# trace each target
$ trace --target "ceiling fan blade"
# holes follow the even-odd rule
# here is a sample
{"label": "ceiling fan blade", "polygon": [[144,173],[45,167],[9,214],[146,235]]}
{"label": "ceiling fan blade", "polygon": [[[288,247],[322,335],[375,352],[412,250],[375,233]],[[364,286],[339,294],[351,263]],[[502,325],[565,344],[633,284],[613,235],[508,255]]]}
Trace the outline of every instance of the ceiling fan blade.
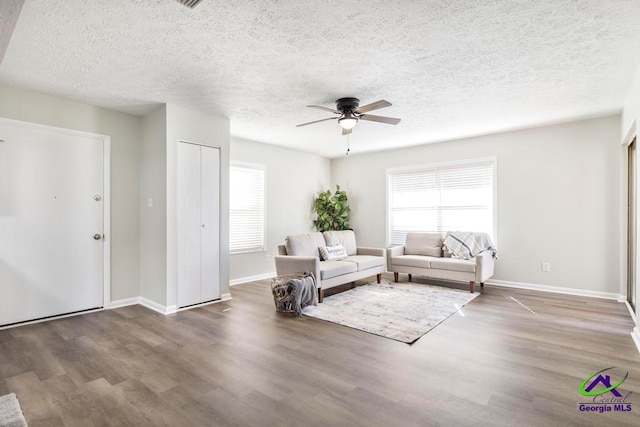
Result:
{"label": "ceiling fan blade", "polygon": [[305,123],[297,125],[295,126],[297,127],[306,126],[312,124],[321,122],[331,120],[337,119],[339,117],[329,117],[331,118],[327,118],[310,122]]}
{"label": "ceiling fan blade", "polygon": [[326,107],[317,105],[307,105],[307,107],[319,109],[337,114],[342,114],[340,111]]}
{"label": "ceiling fan blade", "polygon": [[370,111],[390,106],[392,105],[391,103],[385,100],[381,100],[362,106],[359,107],[354,111],[361,114]]}
{"label": "ceiling fan blade", "polygon": [[344,129],[343,127],[342,132],[342,136],[347,135],[352,133],[352,129]]}
{"label": "ceiling fan blade", "polygon": [[202,0],[176,0],[180,3],[192,9],[199,4]]}
{"label": "ceiling fan blade", "polygon": [[367,114],[363,114],[365,115],[360,116],[360,120],[364,120],[378,122],[388,124],[397,125],[401,120],[402,119],[373,115]]}

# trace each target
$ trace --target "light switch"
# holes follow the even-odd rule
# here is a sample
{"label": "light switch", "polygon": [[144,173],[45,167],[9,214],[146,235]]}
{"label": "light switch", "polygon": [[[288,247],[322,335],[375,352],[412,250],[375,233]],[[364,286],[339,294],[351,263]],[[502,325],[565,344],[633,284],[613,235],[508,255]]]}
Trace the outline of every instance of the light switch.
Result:
{"label": "light switch", "polygon": [[153,202],[152,198],[148,198],[147,203],[149,208],[152,208],[153,206]]}

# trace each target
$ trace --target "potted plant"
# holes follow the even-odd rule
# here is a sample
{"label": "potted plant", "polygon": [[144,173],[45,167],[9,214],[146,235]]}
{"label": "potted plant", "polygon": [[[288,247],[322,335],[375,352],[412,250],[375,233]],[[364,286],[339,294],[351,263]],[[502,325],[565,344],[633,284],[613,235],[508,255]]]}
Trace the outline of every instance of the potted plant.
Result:
{"label": "potted plant", "polygon": [[335,193],[333,196],[330,190],[320,193],[316,198],[314,202],[314,208],[317,218],[313,221],[314,225],[318,231],[341,230],[345,230],[350,229],[349,218],[350,207],[348,205],[348,198],[346,192],[337,185]]}

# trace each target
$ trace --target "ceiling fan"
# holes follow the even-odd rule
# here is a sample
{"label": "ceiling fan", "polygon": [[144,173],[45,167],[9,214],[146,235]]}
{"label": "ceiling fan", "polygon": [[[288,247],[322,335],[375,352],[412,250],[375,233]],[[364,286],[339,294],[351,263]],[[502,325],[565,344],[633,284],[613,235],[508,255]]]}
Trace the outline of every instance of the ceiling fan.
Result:
{"label": "ceiling fan", "polygon": [[180,3],[192,9],[196,7],[202,0],[176,0]]}
{"label": "ceiling fan", "polygon": [[359,106],[359,99],[350,97],[336,99],[336,109],[326,107],[317,105],[308,105],[307,107],[320,109],[334,113],[336,116],[297,125],[299,127],[325,121],[337,119],[342,129],[342,135],[350,134],[359,120],[371,121],[395,125],[399,123],[402,119],[366,114],[370,111],[390,106],[393,104],[385,100],[380,100],[363,106]]}

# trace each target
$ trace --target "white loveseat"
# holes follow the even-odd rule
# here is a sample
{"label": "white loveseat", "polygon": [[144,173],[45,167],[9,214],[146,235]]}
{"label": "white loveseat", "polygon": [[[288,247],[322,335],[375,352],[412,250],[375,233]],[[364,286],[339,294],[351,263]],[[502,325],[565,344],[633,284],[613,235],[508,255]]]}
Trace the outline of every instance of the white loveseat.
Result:
{"label": "white loveseat", "polygon": [[437,279],[468,282],[470,292],[475,292],[475,284],[479,283],[484,287],[484,282],[494,275],[494,257],[492,252],[488,251],[482,252],[468,260],[451,258],[451,254],[443,248],[443,236],[438,233],[408,233],[405,245],[387,248],[387,260],[388,270],[394,273],[394,279],[397,283],[399,273],[408,274],[408,280],[411,281],[413,275]]}
{"label": "white loveseat", "polygon": [[[377,283],[381,282],[381,274],[386,271],[386,249],[382,248],[357,247],[354,231],[349,230],[337,231],[316,232],[286,236],[285,245],[278,245],[279,255],[275,257],[276,271],[278,275],[283,275],[308,271],[315,275],[319,293],[319,303],[323,300],[325,289],[352,282],[373,276],[377,276]],[[343,260],[323,261],[320,256],[320,247],[330,246],[343,245],[347,256]]]}

